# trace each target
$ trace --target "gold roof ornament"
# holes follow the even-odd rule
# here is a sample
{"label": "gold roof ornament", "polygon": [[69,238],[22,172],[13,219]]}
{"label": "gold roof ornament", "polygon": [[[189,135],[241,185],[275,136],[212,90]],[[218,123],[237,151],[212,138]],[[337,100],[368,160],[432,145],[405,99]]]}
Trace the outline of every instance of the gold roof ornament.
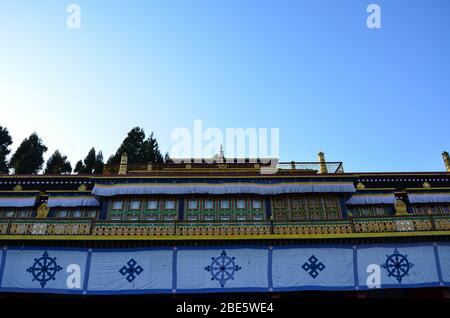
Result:
{"label": "gold roof ornament", "polygon": [[87,188],[85,184],[81,184],[78,188],[78,191],[82,192],[87,190]]}
{"label": "gold roof ornament", "polygon": [[126,152],[124,152],[123,154],[122,152],[121,158],[119,170],[118,174],[121,175],[125,175],[127,174],[128,156]]}
{"label": "gold roof ornament", "polygon": [[15,186],[14,185],[13,191],[18,192],[23,190],[22,186],[18,184]]}
{"label": "gold roof ornament", "polygon": [[442,155],[444,161],[445,167],[447,172],[450,172],[450,157],[448,152],[446,151],[445,150],[442,154]]}
{"label": "gold roof ornament", "polygon": [[396,213],[394,214],[397,215],[407,215],[407,207],[405,203],[402,200],[398,199],[397,199],[394,205]]}
{"label": "gold roof ornament", "polygon": [[324,174],[328,173],[328,172],[326,164],[325,157],[323,152],[319,152],[318,154],[318,158],[320,163],[320,168],[319,173]]}
{"label": "gold roof ornament", "polygon": [[357,187],[358,190],[364,190],[365,189],[365,185],[361,182],[359,182],[356,187]]}
{"label": "gold roof ornament", "polygon": [[36,218],[47,218],[50,209],[45,202],[38,207],[37,214]]}
{"label": "gold roof ornament", "polygon": [[431,188],[431,187],[430,183],[426,182],[425,181],[422,185],[422,187],[427,189]]}

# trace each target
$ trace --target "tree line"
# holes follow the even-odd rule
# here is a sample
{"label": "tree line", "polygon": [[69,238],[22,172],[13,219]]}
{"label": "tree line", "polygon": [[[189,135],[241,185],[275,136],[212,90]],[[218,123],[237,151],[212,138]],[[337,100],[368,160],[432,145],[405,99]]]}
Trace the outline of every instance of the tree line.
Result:
{"label": "tree line", "polygon": [[[79,174],[103,174],[104,162],[102,151],[97,152],[95,148],[91,148],[85,158],[77,162],[73,170],[71,164],[61,152],[57,150],[50,156],[44,166],[44,154],[48,149],[40,138],[37,133],[32,133],[29,137],[24,139],[8,161],[8,156],[11,152],[12,138],[7,128],[0,125],[0,174],[6,174],[10,173],[19,174],[38,174],[41,170],[45,174],[69,174],[73,172]],[[143,128],[135,127],[128,132],[115,154],[110,156],[107,162],[109,164],[119,164],[122,153],[126,152],[128,155],[128,163],[155,163],[160,164],[171,160],[167,152],[163,159],[158,143],[152,132],[147,138]]]}

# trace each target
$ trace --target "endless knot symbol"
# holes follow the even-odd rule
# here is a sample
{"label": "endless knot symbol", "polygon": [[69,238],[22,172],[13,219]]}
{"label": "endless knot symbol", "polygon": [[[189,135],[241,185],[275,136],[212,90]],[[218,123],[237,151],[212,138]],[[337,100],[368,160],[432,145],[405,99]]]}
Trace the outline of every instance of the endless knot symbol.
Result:
{"label": "endless knot symbol", "polygon": [[132,258],[127,263],[128,266],[124,265],[119,271],[123,276],[127,275],[126,278],[130,283],[139,275],[144,271],[142,267]]}
{"label": "endless knot symbol", "polygon": [[235,257],[229,257],[225,251],[222,251],[219,257],[211,257],[212,261],[211,265],[205,266],[205,270],[211,273],[211,280],[217,280],[223,288],[227,280],[234,280],[234,276],[236,271],[240,271],[241,267],[235,264]]}
{"label": "endless knot symbol", "polygon": [[323,271],[326,267],[323,263],[317,261],[320,261],[314,255],[310,255],[312,256],[308,259],[309,262],[310,263],[306,262],[302,265],[303,270],[307,271],[312,278],[314,279],[319,275],[319,271]]}
{"label": "endless knot symbol", "polygon": [[56,263],[56,257],[50,258],[46,250],[41,258],[34,258],[34,265],[30,267],[26,270],[33,275],[32,281],[36,281],[40,282],[41,287],[44,288],[47,282],[51,280],[55,280],[55,274],[63,268]]}
{"label": "endless knot symbol", "polygon": [[409,276],[409,270],[415,265],[408,261],[406,254],[400,254],[398,250],[395,248],[393,254],[389,255],[385,255],[387,256],[386,262],[381,265],[382,268],[386,269],[389,277],[395,277],[400,284],[402,281],[403,277]]}

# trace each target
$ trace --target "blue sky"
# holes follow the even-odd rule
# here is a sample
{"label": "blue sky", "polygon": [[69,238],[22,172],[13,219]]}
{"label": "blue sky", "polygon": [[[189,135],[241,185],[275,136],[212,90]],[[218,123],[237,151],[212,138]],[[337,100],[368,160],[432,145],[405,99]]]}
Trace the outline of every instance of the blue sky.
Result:
{"label": "blue sky", "polygon": [[[345,171],[444,171],[441,151],[449,150],[450,80],[450,2],[446,0],[353,1],[349,0],[256,0],[62,1],[6,1],[0,0],[0,125],[7,127],[14,137],[14,150],[23,139],[36,130],[49,148],[46,158],[57,148],[71,160],[72,164],[86,155],[91,146],[101,149],[106,157],[114,152],[128,131],[135,126],[142,126],[147,132],[154,131],[163,151],[172,148],[171,132],[178,127],[193,129],[194,120],[201,119],[205,128],[280,128],[280,160],[315,161],[318,151],[325,151],[327,160],[344,162]],[[381,6],[382,29],[368,29],[366,8],[372,2]],[[81,29],[68,29],[66,8],[72,2],[81,7]]]}

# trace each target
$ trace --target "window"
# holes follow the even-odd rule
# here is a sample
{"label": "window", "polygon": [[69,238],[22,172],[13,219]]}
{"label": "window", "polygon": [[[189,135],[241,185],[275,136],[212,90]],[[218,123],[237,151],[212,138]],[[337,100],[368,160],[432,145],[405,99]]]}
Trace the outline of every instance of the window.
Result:
{"label": "window", "polygon": [[67,216],[67,211],[65,210],[61,210],[57,212],[57,217],[62,218],[68,217]]}
{"label": "window", "polygon": [[253,218],[253,220],[260,221],[258,220],[262,220],[262,216],[260,215],[254,215]]}
{"label": "window", "polygon": [[130,209],[133,210],[139,210],[140,208],[140,201],[138,200],[134,200],[130,202]]}
{"label": "window", "polygon": [[132,220],[133,221],[139,220],[139,215],[135,214],[132,214],[128,215],[128,220]]}
{"label": "window", "polygon": [[96,213],[97,215],[96,211],[88,211],[86,214],[88,218],[96,218]]}
{"label": "window", "polygon": [[197,216],[195,215],[188,215],[188,218],[187,219],[191,221],[197,220]]}
{"label": "window", "polygon": [[222,215],[221,217],[220,215],[220,220],[227,221],[231,218],[227,215]]}
{"label": "window", "polygon": [[13,210],[6,210],[4,213],[4,217],[9,217],[7,218],[14,217],[14,213],[15,214]]}
{"label": "window", "polygon": [[320,201],[319,199],[315,197],[310,197],[312,198],[308,198],[308,207],[313,209],[315,208],[319,208],[320,206]]}
{"label": "window", "polygon": [[213,201],[209,199],[207,200],[205,200],[204,203],[204,208],[207,209],[213,209]]}
{"label": "window", "polygon": [[152,210],[156,210],[158,206],[158,205],[156,200],[151,200],[147,201],[147,209]]}
{"label": "window", "polygon": [[77,210],[73,212],[73,217],[76,218],[80,218],[82,214],[81,211]]}
{"label": "window", "polygon": [[325,200],[325,204],[327,208],[331,208],[336,207],[336,200],[333,198],[326,198]]}
{"label": "window", "polygon": [[29,217],[30,215],[29,211],[27,210],[23,210],[19,212],[19,217],[24,218]]}
{"label": "window", "polygon": [[221,209],[229,209],[229,200],[221,200],[220,205]]}
{"label": "window", "polygon": [[145,219],[148,220],[156,220],[157,218],[157,216],[155,215],[149,214],[145,216]]}
{"label": "window", "polygon": [[253,209],[260,209],[261,207],[261,201],[258,199],[253,199],[252,204]]}
{"label": "window", "polygon": [[204,220],[211,221],[214,219],[213,215],[205,215],[204,218]]}
{"label": "window", "polygon": [[175,201],[173,200],[166,200],[165,203],[165,209],[168,210],[173,210],[175,207]]}
{"label": "window", "polygon": [[113,204],[113,209],[116,210],[121,210],[123,206],[123,201],[114,201]]}
{"label": "window", "polygon": [[385,208],[383,207],[378,207],[380,206],[376,207],[375,208],[375,215],[380,216],[382,216],[386,214],[385,212]]}
{"label": "window", "polygon": [[165,215],[164,218],[164,220],[174,220],[174,216],[172,215]]}
{"label": "window", "polygon": [[248,218],[244,215],[238,215],[237,218],[237,220],[242,221],[246,220]]}
{"label": "window", "polygon": [[236,201],[236,205],[237,209],[245,209],[245,200],[241,199],[240,199]]}
{"label": "window", "polygon": [[197,209],[197,200],[189,200],[188,203],[188,208],[191,209]]}
{"label": "window", "polygon": [[116,220],[114,221],[121,220],[121,215],[117,214],[115,215],[111,215],[110,218],[112,220]]}

